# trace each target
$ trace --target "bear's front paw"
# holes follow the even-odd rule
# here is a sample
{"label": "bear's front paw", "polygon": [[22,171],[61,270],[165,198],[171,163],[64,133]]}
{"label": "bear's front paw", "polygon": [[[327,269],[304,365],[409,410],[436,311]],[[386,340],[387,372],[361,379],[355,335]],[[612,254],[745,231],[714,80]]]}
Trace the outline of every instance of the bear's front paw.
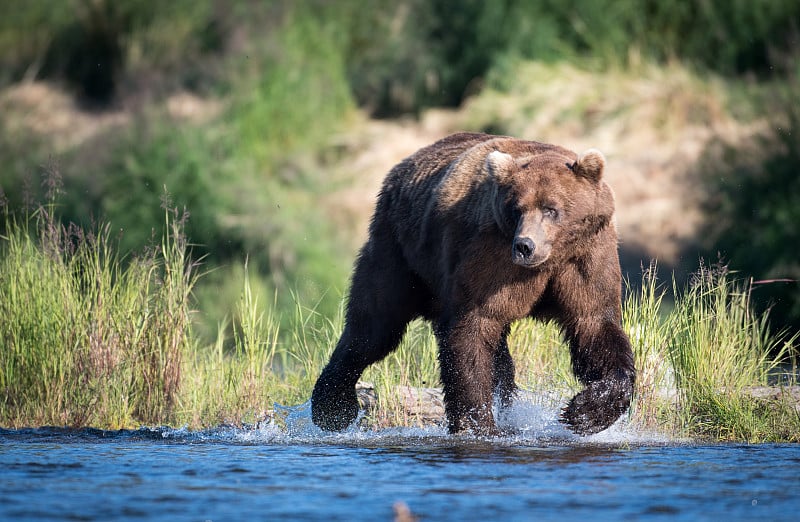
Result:
{"label": "bear's front paw", "polygon": [[561,419],[574,433],[585,436],[595,434],[608,428],[628,409],[633,391],[633,382],[626,379],[596,381],[591,383],[582,391],[572,398],[562,412]]}
{"label": "bear's front paw", "polygon": [[358,401],[355,389],[345,390],[339,390],[335,392],[325,391],[315,389],[311,402],[311,407],[312,421],[320,428],[327,431],[341,431],[348,427],[356,419],[359,409]]}

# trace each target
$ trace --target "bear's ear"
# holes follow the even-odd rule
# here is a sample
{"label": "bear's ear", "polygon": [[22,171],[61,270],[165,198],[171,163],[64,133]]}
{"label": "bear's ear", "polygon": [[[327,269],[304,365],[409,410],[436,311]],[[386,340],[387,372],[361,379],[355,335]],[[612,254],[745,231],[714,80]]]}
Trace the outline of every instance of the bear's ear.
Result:
{"label": "bear's ear", "polygon": [[577,174],[585,177],[593,181],[599,181],[602,177],[605,165],[605,157],[598,149],[589,149],[581,154],[575,164],[573,165],[572,170]]}
{"label": "bear's ear", "polygon": [[486,158],[486,168],[490,176],[498,181],[503,181],[516,167],[513,157],[511,155],[495,150],[488,154]]}

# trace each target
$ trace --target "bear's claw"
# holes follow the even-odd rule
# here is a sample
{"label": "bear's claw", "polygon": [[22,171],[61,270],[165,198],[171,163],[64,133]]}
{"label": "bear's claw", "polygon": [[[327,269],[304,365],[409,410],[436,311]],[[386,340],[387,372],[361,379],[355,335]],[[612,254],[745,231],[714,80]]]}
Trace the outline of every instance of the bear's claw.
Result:
{"label": "bear's claw", "polygon": [[633,382],[626,380],[615,380],[593,381],[582,391],[572,398],[568,404],[562,411],[560,420],[568,426],[570,430],[579,435],[585,436],[595,434],[608,428],[628,409],[633,391]]}

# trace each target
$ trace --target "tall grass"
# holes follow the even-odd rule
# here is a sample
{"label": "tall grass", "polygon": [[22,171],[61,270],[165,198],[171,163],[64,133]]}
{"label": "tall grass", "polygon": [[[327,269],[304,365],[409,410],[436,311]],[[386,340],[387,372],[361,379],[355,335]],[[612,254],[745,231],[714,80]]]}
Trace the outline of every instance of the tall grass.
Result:
{"label": "tall grass", "polygon": [[224,423],[255,422],[267,418],[266,408],[272,398],[268,393],[274,386],[275,377],[273,366],[279,346],[280,327],[271,311],[265,311],[251,287],[249,278],[246,274],[242,293],[234,320],[234,347],[232,351],[226,352],[224,345],[225,324],[221,325],[216,344],[209,349],[198,348],[193,351],[186,365],[187,382],[182,393],[183,409],[178,418],[194,426],[206,426]]}
{"label": "tall grass", "polygon": [[52,206],[43,207],[19,221],[7,215],[0,270],[0,334],[2,370],[0,381],[0,423],[125,426],[134,418],[146,423],[156,423],[172,414],[180,385],[182,360],[190,339],[188,301],[196,277],[187,256],[181,221],[167,211],[168,232],[163,243],[127,263],[125,270],[114,248],[108,225],[88,233],[74,226],[64,227],[54,219]]}
{"label": "tall grass", "polygon": [[628,294],[623,303],[623,323],[631,341],[636,369],[636,381],[630,416],[636,424],[642,427],[659,429],[673,418],[674,410],[674,401],[677,393],[673,367],[667,355],[667,340],[670,335],[670,317],[664,303],[665,292],[663,287],[656,279],[656,265],[652,264],[644,273],[642,283],[638,290],[632,290],[635,286],[627,284]]}
{"label": "tall grass", "polygon": [[776,427],[780,426],[781,438],[800,440],[800,419],[794,409],[785,404],[766,405],[748,393],[748,388],[767,385],[769,376],[792,355],[789,350],[797,337],[786,338],[770,334],[765,316],[756,316],[750,303],[751,286],[732,280],[725,269],[701,267],[685,292],[679,295],[674,311],[669,318],[670,334],[666,339],[669,359],[675,371],[680,409],[677,419],[683,428],[715,439],[750,440],[756,441],[769,440],[776,436]]}
{"label": "tall grass", "polygon": [[[646,272],[640,293],[627,297],[624,308],[624,322],[632,341],[637,368],[636,394],[631,410],[632,420],[638,425],[683,436],[708,438],[715,440],[743,440],[757,442],[772,440],[800,440],[800,419],[794,405],[784,400],[764,400],[755,392],[759,386],[766,386],[780,365],[793,360],[792,346],[798,338],[769,332],[767,316],[755,314],[750,302],[750,286],[731,277],[725,267],[701,267],[686,288],[674,288],[675,303],[664,305],[665,289],[656,281],[654,268]],[[794,384],[796,378],[791,375],[785,384]]]}
{"label": "tall grass", "polygon": [[[233,340],[226,343],[223,323],[216,342],[205,347],[191,331],[192,290],[199,276],[183,232],[186,216],[173,210],[165,211],[165,233],[161,242],[142,254],[123,261],[116,252],[108,225],[89,232],[57,224],[52,204],[20,219],[7,215],[0,260],[0,426],[55,425],[126,427],[142,424],[185,424],[196,427],[257,422],[270,417],[272,403],[295,404],[305,402],[342,329],[343,303],[333,319],[302,305],[296,295],[291,329],[285,332],[275,313],[276,305],[254,290],[247,266],[239,303],[231,320]],[[750,287],[732,278],[726,270],[702,268],[685,289],[675,288],[675,303],[670,307],[664,304],[665,289],[648,270],[640,290],[632,293],[624,301],[623,321],[634,348],[638,378],[629,420],[636,425],[683,436],[745,441],[800,440],[800,420],[795,405],[783,400],[758,398],[753,387],[766,385],[779,364],[791,358],[790,347],[798,339],[771,335],[765,317],[754,313],[750,304]],[[429,420],[415,414],[404,387],[438,387],[437,345],[428,325],[412,322],[399,349],[365,372],[364,379],[373,383],[378,402],[367,421],[372,426],[417,425]],[[551,397],[565,398],[579,387],[570,371],[569,353],[555,324],[523,321],[513,326],[509,340],[521,388]]]}
{"label": "tall grass", "polygon": [[308,401],[312,387],[341,331],[341,320],[328,319],[317,310],[301,305],[295,296],[296,309],[290,321],[293,327],[285,333],[276,314],[276,301],[264,302],[254,290],[246,263],[242,291],[233,319],[233,343],[231,348],[225,348],[225,324],[220,325],[217,341],[212,347],[196,346],[185,365],[186,379],[181,393],[182,409],[173,421],[197,427],[213,426],[222,423],[231,424],[254,423],[271,418],[273,404],[293,405]]}

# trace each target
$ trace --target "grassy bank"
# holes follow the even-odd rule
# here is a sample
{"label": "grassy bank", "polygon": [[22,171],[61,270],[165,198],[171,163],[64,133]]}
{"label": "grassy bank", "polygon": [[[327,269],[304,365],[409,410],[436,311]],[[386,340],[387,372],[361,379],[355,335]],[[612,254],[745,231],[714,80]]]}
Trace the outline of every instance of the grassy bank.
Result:
{"label": "grassy bank", "polygon": [[[701,267],[684,289],[674,288],[675,303],[667,310],[663,303],[664,290],[648,272],[645,276],[640,293],[629,296],[624,305],[624,322],[631,336],[638,369],[637,396],[632,412],[632,420],[640,425],[670,432],[677,435],[722,440],[741,440],[753,442],[783,440],[800,441],[800,418],[795,404],[782,400],[770,402],[756,399],[751,390],[778,380],[782,386],[794,384],[796,363],[791,352],[796,337],[770,334],[766,317],[755,313],[750,303],[751,283],[735,279],[724,267]],[[791,375],[780,374],[780,364],[791,364]]]}
{"label": "grassy bank", "polygon": [[[107,226],[89,230],[58,225],[49,206],[22,218],[6,217],[6,235],[2,237],[0,265],[0,426],[62,425],[113,428],[163,424],[199,427],[253,422],[266,418],[273,403],[298,404],[305,401],[341,330],[341,310],[333,320],[297,303],[287,331],[275,315],[275,304],[253,292],[246,265],[230,343],[224,337],[224,324],[214,345],[202,345],[192,329],[192,291],[201,271],[191,259],[184,231],[185,216],[173,210],[164,209],[165,231],[163,238],[144,253],[122,262]],[[800,419],[792,403],[752,398],[749,387],[767,384],[769,375],[786,356],[790,341],[769,334],[764,318],[751,312],[748,288],[720,269],[701,269],[687,288],[675,290],[676,302],[668,309],[663,303],[663,287],[649,274],[639,290],[626,297],[623,320],[633,342],[639,375],[630,421],[640,426],[676,435],[745,441],[800,440]],[[415,322],[400,349],[365,373],[364,379],[375,383],[379,404],[369,422],[375,425],[409,425],[418,421],[406,415],[396,386],[430,387],[439,385],[435,343],[428,327]],[[568,394],[578,388],[569,370],[568,352],[554,325],[521,321],[512,332],[509,344],[517,362],[517,379],[522,389]]]}
{"label": "grassy bank", "polygon": [[173,416],[183,382],[184,357],[192,340],[189,323],[189,299],[196,277],[189,261],[180,216],[166,211],[167,231],[161,243],[123,265],[115,249],[107,225],[88,232],[76,227],[63,227],[53,218],[52,207],[42,207],[20,221],[7,216],[0,272],[0,335],[2,342],[0,385],[0,417],[4,424],[123,425],[135,418],[148,424]]}

